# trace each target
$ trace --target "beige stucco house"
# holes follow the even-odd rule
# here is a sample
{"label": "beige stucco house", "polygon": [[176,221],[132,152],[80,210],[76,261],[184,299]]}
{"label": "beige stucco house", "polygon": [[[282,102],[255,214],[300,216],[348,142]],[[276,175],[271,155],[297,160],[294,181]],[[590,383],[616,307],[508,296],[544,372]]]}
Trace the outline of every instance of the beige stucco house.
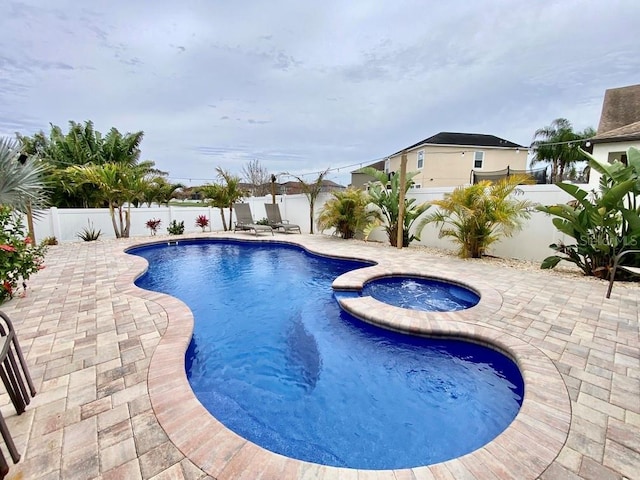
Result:
{"label": "beige stucco house", "polygon": [[[508,169],[526,171],[528,148],[492,135],[464,133],[442,132],[409,146],[370,166],[388,173],[399,171],[402,153],[407,152],[407,172],[419,172],[413,179],[415,188],[456,186],[473,183],[473,172],[494,172]],[[352,175],[352,186],[359,187],[371,179],[355,171]]]}
{"label": "beige stucco house", "polygon": [[[604,98],[602,111],[596,136],[590,140],[593,145],[593,156],[602,162],[612,162],[616,160],[626,162],[626,153],[629,147],[640,148],[640,84],[606,90]],[[589,181],[590,186],[598,186],[600,175],[592,170]]]}

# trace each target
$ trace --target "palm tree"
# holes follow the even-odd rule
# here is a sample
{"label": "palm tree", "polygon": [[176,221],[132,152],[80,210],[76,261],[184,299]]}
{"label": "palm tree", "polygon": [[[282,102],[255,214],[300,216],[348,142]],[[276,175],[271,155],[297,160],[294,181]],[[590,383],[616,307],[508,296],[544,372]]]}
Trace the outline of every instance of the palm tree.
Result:
{"label": "palm tree", "polygon": [[[386,221],[386,230],[391,246],[397,246],[400,194],[400,172],[395,172],[389,179],[387,173],[370,167],[364,167],[360,172],[376,179],[369,187],[369,193],[373,202],[380,210]],[[416,198],[405,198],[404,202],[403,235],[403,246],[407,247],[415,239],[419,240],[420,234],[424,225],[419,223],[413,234],[409,233],[413,224],[431,206],[426,202],[416,205]],[[416,176],[418,172],[407,172],[405,182],[405,191],[408,191],[413,183],[412,179]]]}
{"label": "palm tree", "polygon": [[96,186],[86,183],[71,186],[74,174],[72,166],[97,165],[108,163],[121,164],[130,166],[150,164],[149,171],[153,171],[153,162],[139,162],[140,146],[143,136],[143,132],[121,134],[117,129],[112,128],[104,138],[99,131],[95,130],[92,121],[87,121],[83,124],[69,121],[69,131],[65,134],[59,126],[52,125],[48,139],[42,131],[30,137],[18,135],[18,139],[26,153],[37,155],[46,161],[51,167],[48,171],[47,183],[50,184],[52,204],[59,207],[85,207],[96,204],[99,200],[96,190]]}
{"label": "palm tree", "polygon": [[576,163],[587,159],[580,152],[581,141],[593,137],[595,134],[594,128],[589,127],[581,132],[574,132],[572,124],[567,119],[561,118],[557,118],[549,125],[539,129],[535,132],[533,141],[531,145],[535,152],[532,164],[540,162],[551,164],[551,180],[553,184],[564,179],[565,171],[569,169]]}
{"label": "palm tree", "polygon": [[[209,205],[214,207],[219,208],[224,231],[228,231],[226,220],[224,213],[224,210],[229,204],[226,188],[219,184],[207,184],[199,188],[201,193],[202,193],[203,197],[209,200]],[[229,225],[229,230],[231,227],[231,222]]]}
{"label": "palm tree", "polygon": [[94,164],[70,167],[71,173],[74,179],[73,185],[82,186],[87,183],[96,186],[101,200],[108,204],[109,209],[116,238],[128,238],[130,230],[130,209],[133,202],[141,199],[143,188],[143,173],[134,167],[118,163],[107,163],[99,165]]}
{"label": "palm tree", "polygon": [[284,175],[290,175],[297,179],[300,184],[302,191],[308,199],[310,207],[309,213],[310,215],[310,234],[314,234],[314,217],[315,203],[319,195],[322,191],[324,178],[329,171],[328,167],[325,171],[321,172],[314,182],[310,183],[305,182],[301,177],[287,173]]}
{"label": "palm tree", "polygon": [[422,227],[432,222],[441,227],[439,237],[450,237],[460,245],[459,255],[464,258],[480,258],[486,251],[490,245],[504,236],[509,237],[522,228],[523,220],[530,218],[530,210],[534,205],[528,200],[517,200],[511,196],[517,192],[518,184],[532,183],[531,177],[524,175],[515,175],[501,179],[499,182],[482,181],[474,185],[457,187],[451,194],[445,194],[444,199],[429,202],[440,209],[427,216],[421,223]]}
{"label": "palm tree", "polygon": [[178,189],[184,188],[184,185],[177,183],[171,183],[163,176],[154,176],[147,180],[142,193],[143,202],[150,208],[153,202],[160,204],[164,204],[168,205],[172,198],[176,198]]}
{"label": "palm tree", "polygon": [[231,229],[232,221],[233,205],[246,196],[246,192],[240,189],[240,182],[241,180],[239,176],[233,175],[229,172],[219,167],[216,170],[218,174],[218,178],[226,183],[224,186],[227,205],[229,213],[229,229]]}
{"label": "palm tree", "polygon": [[363,231],[376,220],[382,219],[379,210],[368,209],[367,207],[371,202],[371,197],[365,192],[359,189],[353,188],[348,188],[347,190],[331,192],[333,197],[325,203],[318,219],[318,227],[322,231],[328,228],[335,228],[340,234],[342,238],[347,239],[351,238],[359,231]]}
{"label": "palm tree", "polygon": [[47,196],[44,183],[42,179],[46,171],[44,165],[33,156],[23,155],[19,143],[9,138],[0,138],[0,205],[5,205],[16,211],[27,214],[32,207],[37,209],[45,206],[47,202]]}
{"label": "palm tree", "polygon": [[141,131],[133,133],[122,134],[113,126],[104,138],[101,147],[101,161],[105,163],[119,163],[131,166],[138,164],[140,154],[140,144],[145,133]]}

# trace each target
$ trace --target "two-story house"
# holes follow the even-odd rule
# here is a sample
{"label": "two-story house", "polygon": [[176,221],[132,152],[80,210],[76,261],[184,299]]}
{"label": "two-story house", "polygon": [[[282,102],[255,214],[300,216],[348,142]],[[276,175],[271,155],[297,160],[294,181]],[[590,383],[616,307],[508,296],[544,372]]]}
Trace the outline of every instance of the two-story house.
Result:
{"label": "two-story house", "polygon": [[[473,183],[473,172],[493,172],[511,170],[526,171],[528,148],[510,141],[492,135],[465,133],[441,132],[410,146],[409,146],[370,166],[388,173],[399,171],[403,152],[407,153],[407,172],[419,172],[413,179],[415,188],[454,186]],[[355,171],[352,175],[352,185],[358,188],[371,179]]]}
{"label": "two-story house", "polygon": [[[627,160],[626,156],[627,150],[631,147],[640,148],[640,84],[623,87],[608,89],[605,93],[597,135],[590,140],[593,145],[593,156],[602,162],[612,162],[617,160],[626,164]],[[589,180],[590,185],[596,187],[599,182],[600,175],[596,171],[592,171]]]}

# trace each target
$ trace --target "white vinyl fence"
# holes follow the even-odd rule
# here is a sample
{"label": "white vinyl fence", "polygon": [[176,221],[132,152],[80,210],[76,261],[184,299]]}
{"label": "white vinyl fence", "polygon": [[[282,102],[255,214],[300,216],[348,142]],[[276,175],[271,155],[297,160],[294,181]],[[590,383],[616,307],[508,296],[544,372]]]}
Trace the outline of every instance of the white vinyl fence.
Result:
{"label": "white vinyl fence", "polygon": [[[34,228],[37,242],[42,241],[46,237],[54,237],[60,242],[82,241],[76,236],[91,224],[93,228],[101,230],[101,238],[115,238],[110,215],[108,209],[67,209],[51,208],[35,219]],[[489,253],[500,257],[539,261],[553,253],[547,246],[560,240],[571,242],[555,229],[549,216],[541,212],[532,212],[532,218],[526,222],[525,228],[511,238],[507,238],[495,244]],[[151,233],[145,223],[151,219],[161,219],[158,234],[167,234],[167,228],[172,221],[184,221],[185,233],[193,233],[202,231],[195,222],[198,215],[205,215],[211,223],[205,231],[221,231],[223,226],[219,208],[205,207],[150,207],[142,206],[137,208],[131,208],[131,237],[150,237]],[[310,233],[309,203],[305,195],[283,195],[276,198],[283,219],[300,225],[303,233]],[[532,185],[519,187],[523,193],[522,197],[537,203],[546,205],[567,202],[572,198],[554,185]],[[427,225],[423,231],[420,242],[413,243],[452,250],[456,248],[450,239],[438,239],[438,229],[432,225]],[[453,188],[412,189],[407,195],[416,198],[417,202],[439,199],[446,193],[451,192]],[[254,220],[258,221],[266,217],[264,203],[271,203],[271,195],[263,197],[252,197],[245,200],[250,205]],[[386,232],[380,226],[369,237],[370,241],[387,242]],[[315,219],[324,204],[332,195],[322,193],[316,201]],[[228,209],[224,213],[228,225]],[[325,234],[333,233],[328,230]]]}

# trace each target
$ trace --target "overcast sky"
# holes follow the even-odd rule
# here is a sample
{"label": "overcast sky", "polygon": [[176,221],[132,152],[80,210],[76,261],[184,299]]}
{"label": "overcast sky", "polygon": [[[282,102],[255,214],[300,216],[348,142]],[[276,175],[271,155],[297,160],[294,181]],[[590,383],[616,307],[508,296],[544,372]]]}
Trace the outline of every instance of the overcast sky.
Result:
{"label": "overcast sky", "polygon": [[[216,166],[237,173],[254,158],[271,172],[309,173],[361,163],[367,164],[442,131],[492,134],[528,146],[535,130],[560,117],[568,118],[578,130],[598,124],[605,89],[640,83],[640,41],[638,37],[640,1],[455,0],[443,1],[224,1],[49,0],[18,2],[0,1],[0,136],[48,131],[50,122],[67,130],[69,121],[93,120],[96,130],[106,133],[113,125],[122,132],[145,131],[141,159],[153,161],[174,180],[193,185],[214,179]],[[346,184],[355,166],[333,171],[327,178]]]}

